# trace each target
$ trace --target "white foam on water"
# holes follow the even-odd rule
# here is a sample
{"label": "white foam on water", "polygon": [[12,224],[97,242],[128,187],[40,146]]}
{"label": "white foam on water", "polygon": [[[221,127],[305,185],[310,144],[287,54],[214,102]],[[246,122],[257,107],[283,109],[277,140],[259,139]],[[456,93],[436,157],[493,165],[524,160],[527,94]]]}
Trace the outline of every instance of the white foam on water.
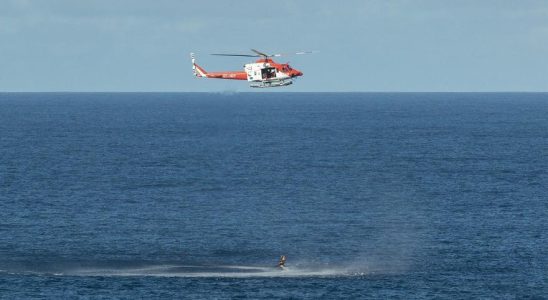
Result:
{"label": "white foam on water", "polygon": [[143,276],[166,277],[231,277],[235,278],[256,277],[322,277],[345,276],[353,276],[366,275],[362,272],[352,272],[343,269],[327,268],[310,269],[297,267],[288,267],[281,269],[274,267],[266,267],[234,265],[203,266],[189,265],[154,265],[150,266],[131,268],[83,268],[68,270],[61,274],[65,276]]}

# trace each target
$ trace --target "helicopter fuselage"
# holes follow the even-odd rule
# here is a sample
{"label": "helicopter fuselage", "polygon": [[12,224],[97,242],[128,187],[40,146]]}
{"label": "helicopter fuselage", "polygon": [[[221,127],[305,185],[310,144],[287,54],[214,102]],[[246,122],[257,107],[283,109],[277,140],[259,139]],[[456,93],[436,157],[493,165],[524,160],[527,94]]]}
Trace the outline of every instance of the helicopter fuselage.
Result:
{"label": "helicopter fuselage", "polygon": [[288,64],[279,64],[270,59],[261,59],[256,62],[244,65],[244,68],[248,82],[250,82],[250,86],[259,88],[283,86],[292,84],[292,78],[304,75],[298,70],[294,69]]}
{"label": "helicopter fuselage", "polygon": [[244,71],[238,71],[210,72],[205,71],[202,67],[198,66],[195,62],[194,56],[192,54],[192,59],[194,75],[198,77],[238,80],[247,80],[252,88],[261,88],[285,86],[289,85],[293,83],[293,78],[298,77],[304,74],[300,71],[292,68],[288,63],[282,64],[276,62],[269,58],[260,59],[253,63],[244,64]]}

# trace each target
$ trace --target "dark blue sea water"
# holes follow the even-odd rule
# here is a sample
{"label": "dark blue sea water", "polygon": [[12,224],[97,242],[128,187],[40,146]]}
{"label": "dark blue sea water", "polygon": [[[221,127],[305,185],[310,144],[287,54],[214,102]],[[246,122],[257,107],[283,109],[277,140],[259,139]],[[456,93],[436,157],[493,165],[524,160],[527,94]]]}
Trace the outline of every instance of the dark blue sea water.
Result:
{"label": "dark blue sea water", "polygon": [[[548,289],[548,93],[238,93],[234,94],[166,93],[4,93],[0,95],[0,298],[8,298],[235,298],[449,298],[547,298]],[[288,256],[286,271],[274,268],[281,254]]]}

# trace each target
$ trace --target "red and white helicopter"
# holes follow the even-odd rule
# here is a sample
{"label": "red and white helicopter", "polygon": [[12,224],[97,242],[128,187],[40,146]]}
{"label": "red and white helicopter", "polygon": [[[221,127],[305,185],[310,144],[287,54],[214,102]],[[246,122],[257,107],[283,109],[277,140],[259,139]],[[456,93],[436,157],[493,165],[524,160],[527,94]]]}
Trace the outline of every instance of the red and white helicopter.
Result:
{"label": "red and white helicopter", "polygon": [[[281,64],[274,61],[270,58],[283,56],[286,54],[275,54],[271,55],[252,49],[255,54],[211,54],[218,56],[258,57],[262,57],[253,63],[244,64],[244,71],[232,71],[206,72],[203,68],[196,64],[194,53],[190,53],[192,62],[193,72],[196,77],[239,80],[247,80],[252,88],[260,88],[275,87],[291,85],[293,82],[293,78],[304,75],[301,71],[292,68],[289,63]],[[315,53],[314,51],[304,51],[293,54],[306,54]]]}

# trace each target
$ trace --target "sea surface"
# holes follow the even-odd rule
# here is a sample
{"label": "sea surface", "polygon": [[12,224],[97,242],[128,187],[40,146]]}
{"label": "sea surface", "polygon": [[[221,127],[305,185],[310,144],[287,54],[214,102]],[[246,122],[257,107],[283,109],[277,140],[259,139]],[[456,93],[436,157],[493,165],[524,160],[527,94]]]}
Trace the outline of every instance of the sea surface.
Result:
{"label": "sea surface", "polygon": [[[548,93],[0,93],[0,298],[87,298],[294,299],[343,298],[548,299]],[[287,256],[286,270],[275,267],[281,254]]]}

